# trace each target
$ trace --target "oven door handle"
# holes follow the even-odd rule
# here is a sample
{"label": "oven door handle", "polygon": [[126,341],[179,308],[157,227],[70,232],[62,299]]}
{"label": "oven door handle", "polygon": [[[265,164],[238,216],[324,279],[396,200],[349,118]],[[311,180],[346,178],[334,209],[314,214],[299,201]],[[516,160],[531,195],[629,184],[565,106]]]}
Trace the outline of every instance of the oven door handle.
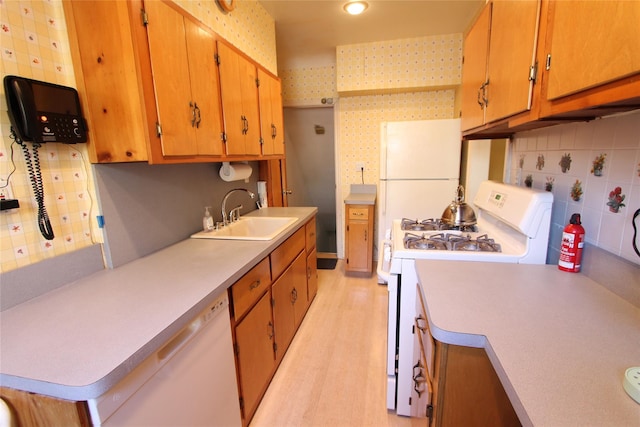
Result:
{"label": "oven door handle", "polygon": [[379,283],[388,283],[390,278],[391,273],[390,270],[391,266],[392,248],[392,244],[391,240],[383,240],[381,243],[381,247],[378,252],[377,274],[379,279]]}

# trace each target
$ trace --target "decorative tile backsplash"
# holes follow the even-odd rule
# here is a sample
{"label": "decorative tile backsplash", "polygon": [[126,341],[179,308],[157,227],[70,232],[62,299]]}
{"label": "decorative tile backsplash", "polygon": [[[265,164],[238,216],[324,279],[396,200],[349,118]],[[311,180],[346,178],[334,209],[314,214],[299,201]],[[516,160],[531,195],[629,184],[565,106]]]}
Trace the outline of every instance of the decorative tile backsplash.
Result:
{"label": "decorative tile backsplash", "polygon": [[[640,260],[632,249],[633,229],[632,221],[634,212],[640,208],[640,110],[630,113],[598,119],[585,123],[573,123],[517,134],[513,144],[513,159],[511,169],[512,183],[550,190],[554,195],[549,263],[557,262],[561,233],[572,213],[580,213],[583,225],[586,231],[586,241],[638,264]],[[640,229],[640,218],[636,223]]]}

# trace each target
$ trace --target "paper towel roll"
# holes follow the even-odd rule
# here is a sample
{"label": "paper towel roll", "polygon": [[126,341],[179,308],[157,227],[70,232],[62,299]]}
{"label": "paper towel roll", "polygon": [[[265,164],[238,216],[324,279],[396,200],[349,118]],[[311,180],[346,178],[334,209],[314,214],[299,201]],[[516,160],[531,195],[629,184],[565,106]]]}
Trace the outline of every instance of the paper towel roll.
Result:
{"label": "paper towel roll", "polygon": [[249,164],[239,163],[230,164],[229,162],[223,162],[219,172],[221,178],[225,181],[248,180],[252,173],[252,169]]}

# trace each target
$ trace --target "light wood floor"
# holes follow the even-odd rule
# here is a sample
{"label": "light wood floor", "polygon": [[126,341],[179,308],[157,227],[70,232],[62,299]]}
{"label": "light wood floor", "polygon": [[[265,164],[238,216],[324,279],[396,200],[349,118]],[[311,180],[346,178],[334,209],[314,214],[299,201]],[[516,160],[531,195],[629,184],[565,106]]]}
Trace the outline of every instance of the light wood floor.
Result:
{"label": "light wood floor", "polygon": [[386,376],[385,372],[387,312],[388,295],[386,286],[378,285],[375,274],[368,278],[345,276],[344,262],[340,260],[335,270],[318,270],[319,280],[318,293],[271,383],[249,427],[294,426],[426,426],[426,421],[397,416],[386,410]]}

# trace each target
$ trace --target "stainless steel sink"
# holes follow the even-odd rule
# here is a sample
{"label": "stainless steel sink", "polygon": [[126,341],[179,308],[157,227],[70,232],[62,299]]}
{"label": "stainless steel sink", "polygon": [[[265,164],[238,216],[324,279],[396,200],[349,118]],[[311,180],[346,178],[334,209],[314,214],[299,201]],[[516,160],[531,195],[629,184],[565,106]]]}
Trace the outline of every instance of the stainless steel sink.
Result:
{"label": "stainless steel sink", "polygon": [[271,240],[293,223],[297,221],[297,217],[241,217],[239,220],[220,229],[209,232],[202,231],[192,235],[191,238],[210,239],[239,240]]}

